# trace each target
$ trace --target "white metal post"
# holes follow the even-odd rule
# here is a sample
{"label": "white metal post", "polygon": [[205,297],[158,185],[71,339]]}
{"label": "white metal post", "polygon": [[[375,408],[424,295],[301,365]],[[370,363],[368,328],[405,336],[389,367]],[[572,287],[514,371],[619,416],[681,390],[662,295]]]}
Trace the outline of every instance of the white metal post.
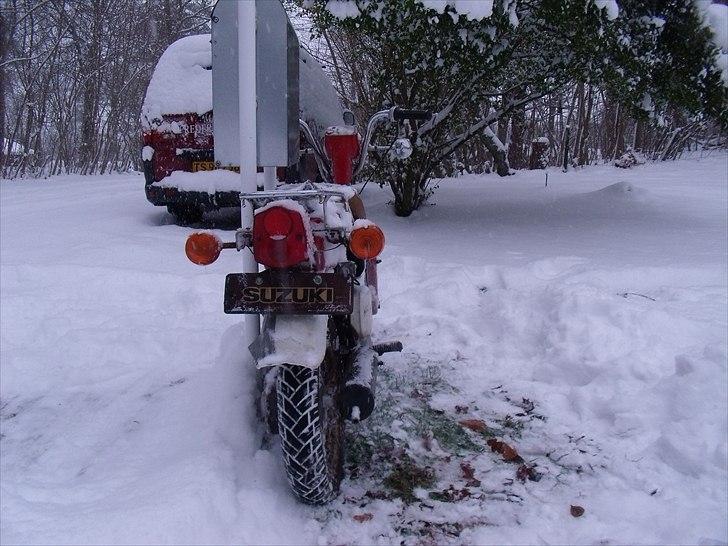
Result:
{"label": "white metal post", "polygon": [[[238,83],[241,192],[249,192],[257,191],[257,143],[256,118],[257,112],[256,89],[256,2],[249,0],[238,0],[237,9],[238,37]],[[245,325],[246,343],[251,343],[259,333],[259,316],[254,314],[246,317]],[[241,210],[241,223],[243,228],[253,228],[253,212],[251,203],[245,203]],[[258,272],[258,266],[251,252],[245,251],[243,255],[243,272]]]}
{"label": "white metal post", "polygon": [[264,190],[268,191],[276,189],[276,167],[267,166],[263,168],[264,172]]}

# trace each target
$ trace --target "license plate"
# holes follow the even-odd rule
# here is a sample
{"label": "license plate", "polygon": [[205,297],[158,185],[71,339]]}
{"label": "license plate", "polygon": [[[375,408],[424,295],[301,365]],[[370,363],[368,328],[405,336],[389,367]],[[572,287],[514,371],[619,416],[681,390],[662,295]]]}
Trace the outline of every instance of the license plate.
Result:
{"label": "license plate", "polygon": [[235,172],[239,173],[239,166],[219,166],[213,161],[192,161],[191,168],[191,172],[205,171],[209,171],[219,169],[229,170]]}
{"label": "license plate", "polygon": [[267,270],[260,273],[236,273],[227,275],[225,284],[224,313],[231,314],[274,313],[281,314],[350,314],[352,310],[352,289],[350,280],[341,274],[333,273],[317,273],[294,271],[275,271]]}
{"label": "license plate", "polygon": [[192,172],[205,171],[216,170],[215,161],[193,161],[191,167]]}

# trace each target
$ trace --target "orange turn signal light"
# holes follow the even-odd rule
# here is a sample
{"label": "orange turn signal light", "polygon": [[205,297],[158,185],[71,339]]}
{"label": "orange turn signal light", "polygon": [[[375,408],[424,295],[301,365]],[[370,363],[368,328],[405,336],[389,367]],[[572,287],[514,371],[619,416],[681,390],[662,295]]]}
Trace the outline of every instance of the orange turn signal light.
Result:
{"label": "orange turn signal light", "polygon": [[379,227],[374,224],[369,224],[365,226],[355,228],[350,234],[349,245],[351,252],[359,258],[364,260],[375,258],[381,253],[384,247],[385,241],[384,233]]}
{"label": "orange turn signal light", "polygon": [[185,253],[190,261],[198,265],[208,265],[216,261],[223,247],[222,241],[215,235],[211,233],[201,232],[197,232],[188,236],[185,245]]}

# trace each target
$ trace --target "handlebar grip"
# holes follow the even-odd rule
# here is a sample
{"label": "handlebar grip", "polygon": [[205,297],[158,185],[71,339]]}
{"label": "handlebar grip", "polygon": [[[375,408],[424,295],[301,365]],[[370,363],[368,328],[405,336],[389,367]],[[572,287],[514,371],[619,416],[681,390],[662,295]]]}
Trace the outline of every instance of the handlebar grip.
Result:
{"label": "handlebar grip", "polygon": [[409,110],[405,109],[395,108],[393,112],[392,117],[395,121],[412,120],[416,120],[427,121],[431,119],[433,114],[429,111],[425,110]]}

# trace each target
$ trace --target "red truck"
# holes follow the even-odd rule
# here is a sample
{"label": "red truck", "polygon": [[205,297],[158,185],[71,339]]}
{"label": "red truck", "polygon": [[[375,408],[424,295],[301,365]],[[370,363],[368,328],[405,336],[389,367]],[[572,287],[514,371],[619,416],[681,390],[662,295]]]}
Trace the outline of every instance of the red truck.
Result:
{"label": "red truck", "polygon": [[[183,38],[170,45],[160,58],[150,81],[142,108],[142,155],[147,199],[156,206],[164,206],[182,223],[199,223],[205,211],[239,206],[239,180],[231,174],[226,178],[222,172],[213,185],[204,177],[185,174],[219,169],[214,156],[214,135],[212,105],[212,58],[211,35],[203,34]],[[322,135],[328,126],[342,125],[342,111],[335,89],[320,65],[305,50],[299,49],[300,115],[317,135]],[[312,163],[311,159],[303,155],[301,163]],[[286,175],[279,169],[279,176]]]}

